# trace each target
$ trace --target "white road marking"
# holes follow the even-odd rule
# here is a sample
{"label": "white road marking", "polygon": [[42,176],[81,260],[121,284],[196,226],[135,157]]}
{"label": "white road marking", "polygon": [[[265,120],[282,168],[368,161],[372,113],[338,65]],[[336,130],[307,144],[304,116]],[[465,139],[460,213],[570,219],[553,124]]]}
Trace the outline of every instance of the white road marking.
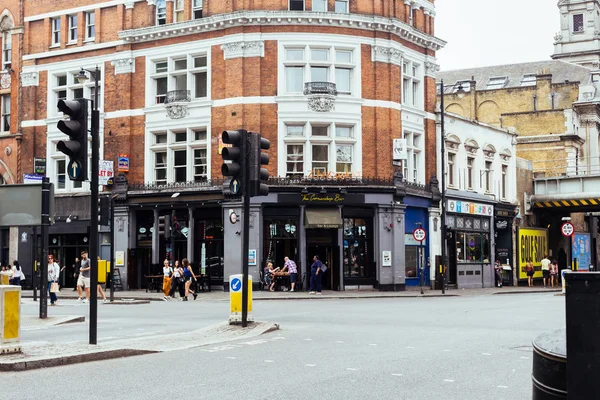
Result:
{"label": "white road marking", "polygon": [[397,376],[398,377],[403,376],[403,374],[395,373],[390,374],[393,376]]}
{"label": "white road marking", "polygon": [[450,352],[452,351],[448,349],[444,349],[443,352]]}
{"label": "white road marking", "polygon": [[317,365],[315,364],[305,364],[305,366],[310,367],[314,367]]}
{"label": "white road marking", "polygon": [[487,356],[491,356],[491,354],[489,353],[482,353],[482,355]]}
{"label": "white road marking", "polygon": [[408,349],[414,349],[417,347],[410,346],[405,347]]}
{"label": "white road marking", "polygon": [[344,344],[343,343],[345,342],[343,341],[336,341],[336,343]]}
{"label": "white road marking", "polygon": [[264,360],[264,362],[269,363],[274,363],[274,360]]}
{"label": "white road marking", "polygon": [[508,388],[508,386],[500,385],[499,385],[496,387],[504,389]]}
{"label": "white road marking", "polygon": [[369,346],[377,346],[377,344],[369,344]]}
{"label": "white road marking", "polygon": [[351,371],[358,371],[358,369],[356,368],[346,368],[346,370]]}
{"label": "white road marking", "polygon": [[310,338],[307,338],[303,340],[307,341],[312,341],[312,339]]}
{"label": "white road marking", "polygon": [[453,379],[444,379],[444,382],[448,382],[451,383],[456,381]]}
{"label": "white road marking", "polygon": [[527,360],[530,358],[528,357],[522,356],[519,358]]}
{"label": "white road marking", "polygon": [[227,357],[227,359],[235,360],[236,358],[237,357],[233,357],[229,356],[231,357]]}

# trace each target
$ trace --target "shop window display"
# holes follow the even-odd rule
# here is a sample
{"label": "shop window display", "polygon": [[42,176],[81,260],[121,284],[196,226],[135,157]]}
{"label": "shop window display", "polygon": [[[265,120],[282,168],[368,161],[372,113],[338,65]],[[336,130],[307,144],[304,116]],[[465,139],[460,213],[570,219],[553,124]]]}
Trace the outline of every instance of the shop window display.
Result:
{"label": "shop window display", "polygon": [[369,267],[370,257],[367,238],[368,230],[367,221],[364,219],[345,218],[344,221],[344,258],[343,262],[344,266],[344,277],[349,278],[367,278],[371,276],[371,272]]}

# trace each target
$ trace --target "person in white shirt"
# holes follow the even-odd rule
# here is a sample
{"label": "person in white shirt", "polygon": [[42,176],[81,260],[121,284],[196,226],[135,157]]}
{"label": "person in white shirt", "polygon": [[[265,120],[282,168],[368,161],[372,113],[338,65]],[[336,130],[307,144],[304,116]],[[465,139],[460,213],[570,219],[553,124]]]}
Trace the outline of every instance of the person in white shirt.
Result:
{"label": "person in white shirt", "polygon": [[13,275],[12,276],[11,284],[13,285],[20,286],[22,274],[21,268],[17,260],[14,260],[12,270]]}
{"label": "person in white shirt", "polygon": [[56,263],[53,255],[49,253],[48,258],[48,273],[47,275],[48,279],[48,283],[47,290],[50,294],[51,306],[56,305],[58,299],[57,294],[50,291],[52,283],[58,283],[59,276],[60,272],[60,266]]}
{"label": "person in white shirt", "polygon": [[163,300],[167,301],[171,298],[170,294],[171,282],[171,277],[173,274],[173,268],[169,266],[169,261],[165,258],[163,265],[163,291],[164,295]]}

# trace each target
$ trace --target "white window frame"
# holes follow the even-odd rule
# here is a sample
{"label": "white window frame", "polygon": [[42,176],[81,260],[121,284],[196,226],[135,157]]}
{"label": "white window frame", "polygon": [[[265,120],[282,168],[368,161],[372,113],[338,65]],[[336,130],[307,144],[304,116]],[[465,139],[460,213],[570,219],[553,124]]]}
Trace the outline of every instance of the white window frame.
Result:
{"label": "white window frame", "polygon": [[[159,105],[164,103],[166,95],[159,95],[157,91],[158,79],[167,79],[167,87],[166,92],[177,90],[185,90],[189,91],[191,100],[206,100],[210,98],[210,72],[208,67],[210,63],[209,53],[203,52],[190,54],[174,55],[168,58],[152,59],[148,65],[151,72],[149,76],[151,80],[149,87],[150,96],[148,98],[149,104]],[[196,96],[196,82],[203,74],[205,77],[205,82],[206,96]],[[186,60],[186,69],[175,70],[176,61]],[[181,77],[185,77],[186,85],[186,89],[177,89],[177,82]],[[195,59],[206,58],[205,66],[195,67]],[[157,64],[166,63],[166,70],[157,72]]]}
{"label": "white window frame", "polygon": [[475,185],[476,180],[475,177],[476,170],[475,167],[476,157],[473,155],[467,155],[466,160],[466,175],[467,173],[466,181],[466,186],[468,190],[476,190]]}
{"label": "white window frame", "polygon": [[156,0],[156,16],[155,25],[165,25],[166,23],[166,18],[167,14],[166,9],[166,0]]}
{"label": "white window frame", "polygon": [[500,192],[500,196],[501,200],[506,200],[508,197],[508,172],[510,168],[508,164],[501,164],[501,173]]}
{"label": "white window frame", "polygon": [[[76,77],[80,70],[78,69],[73,69],[66,72],[57,72],[49,75],[50,85],[49,84],[50,102],[48,108],[50,116],[62,116],[62,113],[57,110],[56,105],[60,99],[71,100],[78,98],[75,92],[82,89],[82,97],[88,99],[94,99],[94,94],[95,84],[94,79],[89,79],[83,84],[79,83]],[[104,71],[103,69],[99,69],[98,83],[99,91],[98,101],[99,109],[103,111],[103,77]],[[58,85],[58,77],[65,77],[65,85]],[[65,96],[60,96],[60,92],[65,92]]]}
{"label": "white window frame", "polygon": [[297,11],[305,11],[306,7],[306,0],[288,0],[288,10],[292,11],[292,2],[296,3],[297,2],[302,1],[302,10],[294,10]]}
{"label": "white window frame", "polygon": [[412,60],[405,59],[402,64],[402,104],[419,109],[424,109],[423,78],[423,64]]}
{"label": "white window frame", "polygon": [[[150,176],[145,180],[159,184],[176,183],[175,179],[176,175],[175,170],[175,152],[180,151],[186,151],[185,175],[186,175],[185,181],[178,181],[182,183],[189,182],[206,181],[210,176],[210,146],[209,127],[205,126],[200,126],[186,127],[184,126],[171,129],[156,129],[150,130],[147,139],[150,156]],[[165,180],[160,182],[156,179],[157,175],[156,156],[157,153],[166,153],[166,165],[160,169],[166,169],[166,173]],[[195,150],[205,150],[204,160],[204,164],[196,164]],[[166,133],[167,141],[163,143],[156,143],[156,135],[162,135]],[[176,134],[185,133],[185,141],[176,141]],[[204,166],[204,174],[196,174],[196,167]],[[206,132],[200,139],[196,140],[196,132]]]}
{"label": "white window frame", "polygon": [[[326,0],[313,0],[312,3],[312,11],[319,12],[327,12],[328,8],[328,1]],[[322,7],[320,6],[324,6],[324,8]]]}
{"label": "white window frame", "polygon": [[535,73],[531,73],[527,74],[524,74],[521,79],[520,84],[521,87],[532,86],[536,86],[537,84],[537,77]]}
{"label": "white window frame", "polygon": [[10,122],[11,108],[10,93],[0,95],[0,132],[10,132]]}
{"label": "white window frame", "polygon": [[[358,91],[356,87],[355,71],[357,67],[356,57],[357,57],[356,49],[342,46],[293,45],[286,45],[283,49],[283,57],[285,88],[285,92],[289,94],[296,93],[301,93],[301,91],[288,90],[288,74],[289,68],[302,68],[302,74],[303,78],[302,91],[305,83],[321,81],[312,77],[312,68],[327,68],[327,82],[336,84],[338,95],[345,96],[355,96]],[[349,90],[340,90],[337,80],[337,70],[349,70]],[[303,60],[287,60],[287,50],[299,50],[303,51]],[[327,60],[312,60],[313,51],[320,51],[327,51]],[[338,53],[350,54],[350,62],[338,61],[337,58]]]}
{"label": "white window frame", "polygon": [[[203,18],[203,0],[191,0],[192,2],[192,19],[198,19]],[[198,11],[200,14],[197,18],[196,14]]]}
{"label": "white window frame", "polygon": [[484,189],[486,193],[492,193],[493,191],[493,161],[486,159],[484,162]]}
{"label": "white window frame", "polygon": [[406,141],[407,159],[403,161],[403,175],[407,182],[424,183],[424,160],[423,156],[424,152],[424,132],[413,130],[404,130],[403,137]]}
{"label": "white window frame", "polygon": [[78,39],[78,15],[76,14],[72,14],[67,16],[68,26],[68,40],[67,44],[73,44],[77,43]]}
{"label": "white window frame", "polygon": [[85,38],[86,41],[94,41],[95,39],[95,14],[94,10],[89,12],[85,12],[85,21],[86,25]]}
{"label": "white window frame", "polygon": [[447,167],[447,186],[450,188],[455,188],[458,186],[456,181],[457,153],[448,151],[446,159]]}
{"label": "white window frame", "polygon": [[[347,0],[335,0],[335,5],[334,12],[339,13],[349,13],[349,1]],[[338,11],[338,5],[340,5],[340,7],[343,3],[345,8],[344,11]]]}
{"label": "white window frame", "polygon": [[56,17],[58,18],[52,18],[51,21],[52,38],[51,40],[52,46],[59,46],[61,41],[61,21],[60,17]]}
{"label": "white window frame", "polygon": [[173,18],[175,23],[179,22],[183,22],[185,19],[185,0],[173,0],[174,3],[173,8]]}
{"label": "white window frame", "polygon": [[499,76],[495,77],[490,77],[486,85],[485,90],[492,90],[503,89],[506,85],[508,81],[508,77],[506,76]]}
{"label": "white window frame", "polygon": [[8,70],[10,68],[12,61],[12,33],[8,30],[0,32],[2,33],[1,37],[2,41],[2,50],[1,59],[2,63],[0,69],[4,70]]}

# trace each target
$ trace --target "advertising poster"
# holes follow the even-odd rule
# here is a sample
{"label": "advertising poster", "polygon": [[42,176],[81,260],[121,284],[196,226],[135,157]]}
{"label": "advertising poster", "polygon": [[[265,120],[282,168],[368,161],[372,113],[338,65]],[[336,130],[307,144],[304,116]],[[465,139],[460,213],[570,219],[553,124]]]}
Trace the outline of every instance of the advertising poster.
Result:
{"label": "advertising poster", "polygon": [[535,268],[534,278],[542,278],[541,265],[541,261],[548,252],[548,230],[541,228],[523,228],[519,229],[518,238],[518,249],[519,253],[518,262],[518,279],[526,280],[527,278],[525,267],[528,259],[531,259]]}
{"label": "advertising poster", "polygon": [[248,265],[252,266],[256,266],[257,264],[256,254],[256,249],[251,249],[250,251],[249,249],[248,260]]}
{"label": "advertising poster", "polygon": [[591,238],[589,233],[574,233],[572,236],[572,258],[577,261],[577,269],[581,271],[589,271],[589,267],[591,263]]}

